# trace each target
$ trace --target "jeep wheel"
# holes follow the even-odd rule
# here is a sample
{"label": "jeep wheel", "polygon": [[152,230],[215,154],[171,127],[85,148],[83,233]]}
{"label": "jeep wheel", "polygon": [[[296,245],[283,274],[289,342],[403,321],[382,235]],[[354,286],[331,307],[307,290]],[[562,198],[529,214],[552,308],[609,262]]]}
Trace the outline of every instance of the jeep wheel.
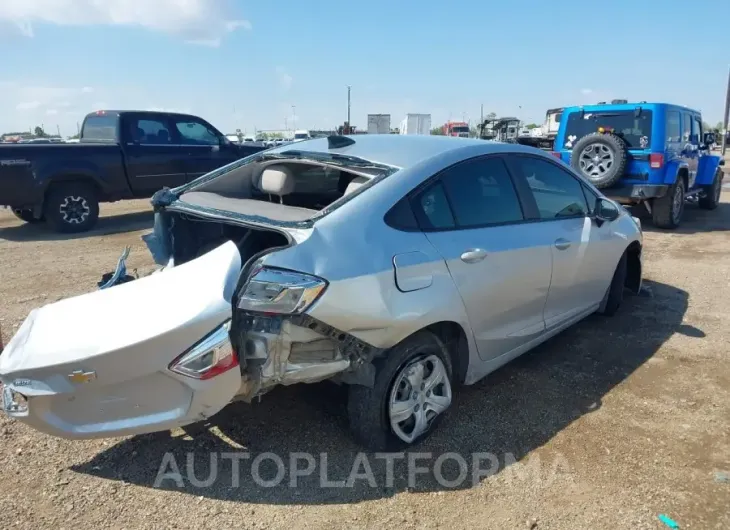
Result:
{"label": "jeep wheel", "polygon": [[653,201],[653,208],[652,215],[654,224],[659,228],[672,229],[676,228],[680,225],[685,205],[685,188],[684,179],[680,176],[678,176],[674,185],[668,191],[666,195]]}
{"label": "jeep wheel", "polygon": [[722,170],[718,169],[711,185],[705,186],[703,188],[704,195],[699,200],[699,207],[706,210],[713,210],[717,208],[719,204],[722,188],[722,182],[724,174]]}
{"label": "jeep wheel", "polygon": [[350,428],[356,441],[368,449],[376,451],[396,450],[413,444],[424,439],[432,432],[452,403],[452,369],[450,357],[444,344],[431,332],[421,331],[394,347],[376,362],[377,373],[374,386],[370,388],[362,385],[349,386],[348,411]]}
{"label": "jeep wheel", "polygon": [[627,147],[624,141],[618,136],[608,133],[594,133],[585,136],[576,142],[572,150],[571,166],[579,172],[598,188],[608,188],[620,180],[627,166]]}
{"label": "jeep wheel", "polygon": [[65,233],[78,233],[88,231],[96,224],[99,214],[99,205],[95,188],[83,182],[71,182],[56,185],[48,192],[45,202],[45,216],[48,222],[56,232]]}
{"label": "jeep wheel", "polygon": [[15,216],[21,220],[27,223],[32,224],[36,224],[46,222],[42,215],[41,218],[35,218],[32,210],[28,209],[13,209],[12,211]]}

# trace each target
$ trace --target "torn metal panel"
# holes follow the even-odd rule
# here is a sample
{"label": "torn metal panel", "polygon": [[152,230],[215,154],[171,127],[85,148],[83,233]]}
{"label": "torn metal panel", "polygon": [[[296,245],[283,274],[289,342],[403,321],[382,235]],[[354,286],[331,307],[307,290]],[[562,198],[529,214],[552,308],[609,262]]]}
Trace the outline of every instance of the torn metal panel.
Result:
{"label": "torn metal panel", "polygon": [[372,384],[375,375],[369,362],[384,351],[307,315],[288,316],[259,314],[237,311],[234,320],[234,342],[239,352],[243,378],[240,398],[248,402],[277,385],[288,385],[298,383],[312,383],[338,376],[339,380],[357,384]]}

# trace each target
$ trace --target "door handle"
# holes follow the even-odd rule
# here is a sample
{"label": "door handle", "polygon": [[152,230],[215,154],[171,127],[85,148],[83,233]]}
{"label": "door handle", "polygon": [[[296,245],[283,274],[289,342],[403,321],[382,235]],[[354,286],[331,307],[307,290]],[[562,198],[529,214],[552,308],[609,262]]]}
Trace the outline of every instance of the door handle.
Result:
{"label": "door handle", "polygon": [[482,261],[487,256],[487,252],[485,250],[476,248],[477,249],[470,249],[461,254],[461,260],[466,263],[476,263]]}
{"label": "door handle", "polygon": [[568,249],[571,245],[571,242],[563,238],[559,238],[554,242],[555,247],[559,250],[564,250]]}

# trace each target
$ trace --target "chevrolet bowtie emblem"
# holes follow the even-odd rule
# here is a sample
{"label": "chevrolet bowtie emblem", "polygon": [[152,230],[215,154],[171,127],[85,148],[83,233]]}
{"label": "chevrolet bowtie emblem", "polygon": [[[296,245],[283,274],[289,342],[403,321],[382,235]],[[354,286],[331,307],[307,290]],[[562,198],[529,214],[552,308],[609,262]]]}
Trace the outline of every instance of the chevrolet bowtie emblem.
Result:
{"label": "chevrolet bowtie emblem", "polygon": [[96,373],[92,371],[88,372],[85,372],[81,370],[77,370],[68,375],[68,377],[72,382],[77,383],[86,383],[91,381],[96,378]]}

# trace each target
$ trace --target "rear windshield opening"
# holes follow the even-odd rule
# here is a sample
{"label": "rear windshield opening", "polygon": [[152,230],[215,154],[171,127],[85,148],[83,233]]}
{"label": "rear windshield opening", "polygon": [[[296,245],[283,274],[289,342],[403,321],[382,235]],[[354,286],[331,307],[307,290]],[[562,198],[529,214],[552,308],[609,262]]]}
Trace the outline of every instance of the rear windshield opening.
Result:
{"label": "rear windshield opening", "polygon": [[114,115],[93,115],[87,117],[83,125],[81,140],[101,140],[116,141],[116,133],[117,117]]}
{"label": "rear windshield opening", "polygon": [[363,180],[363,178],[343,170],[336,168],[297,163],[285,163],[280,165],[290,169],[294,182],[293,190],[280,198],[269,194],[254,185],[252,189],[252,199],[281,203],[288,206],[293,206],[315,210],[322,210],[343,196],[354,179]]}
{"label": "rear windshield opening", "polygon": [[634,110],[626,111],[586,112],[582,114],[578,112],[571,113],[568,118],[565,131],[564,148],[569,149],[579,140],[586,135],[597,132],[600,127],[611,130],[625,141],[630,149],[644,149],[649,147],[651,140],[652,112],[644,109],[637,117]]}

